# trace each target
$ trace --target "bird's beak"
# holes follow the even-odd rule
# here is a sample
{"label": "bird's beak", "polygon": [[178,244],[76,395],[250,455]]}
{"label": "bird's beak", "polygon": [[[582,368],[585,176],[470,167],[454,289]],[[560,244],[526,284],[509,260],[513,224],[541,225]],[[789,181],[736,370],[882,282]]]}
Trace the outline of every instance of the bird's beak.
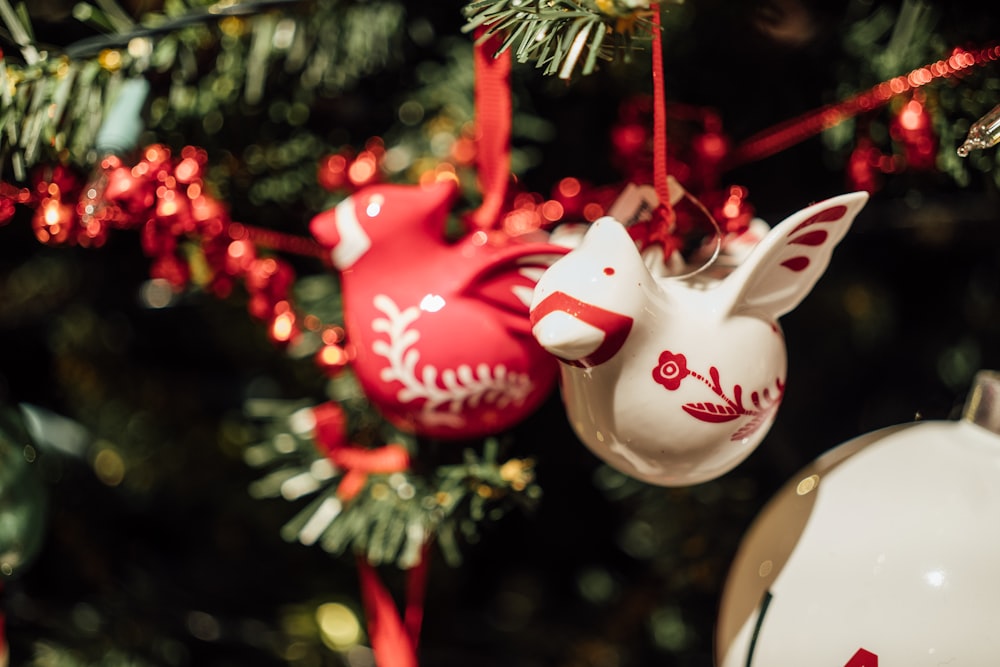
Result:
{"label": "bird's beak", "polygon": [[541,346],[565,363],[579,367],[592,367],[606,362],[616,354],[627,338],[633,323],[632,318],[581,301],[562,292],[555,291],[544,298],[531,309],[530,316],[533,335]]}

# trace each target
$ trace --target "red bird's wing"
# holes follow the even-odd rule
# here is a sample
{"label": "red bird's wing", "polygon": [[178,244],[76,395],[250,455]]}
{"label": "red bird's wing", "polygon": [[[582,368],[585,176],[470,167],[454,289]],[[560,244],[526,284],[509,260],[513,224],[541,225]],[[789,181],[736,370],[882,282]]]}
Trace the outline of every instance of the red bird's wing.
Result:
{"label": "red bird's wing", "polygon": [[557,259],[568,252],[568,248],[542,243],[516,244],[503,247],[481,246],[475,249],[486,261],[468,277],[459,290],[463,296],[479,300],[493,308],[513,334],[530,335],[529,308],[536,283],[543,272]]}

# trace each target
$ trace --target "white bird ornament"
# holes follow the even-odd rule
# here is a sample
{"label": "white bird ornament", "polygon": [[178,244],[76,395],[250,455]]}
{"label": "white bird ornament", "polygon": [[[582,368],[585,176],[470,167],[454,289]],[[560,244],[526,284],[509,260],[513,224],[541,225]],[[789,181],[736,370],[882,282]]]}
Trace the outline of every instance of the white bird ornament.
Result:
{"label": "white bird ornament", "polygon": [[703,277],[652,277],[625,226],[608,216],[593,223],[580,245],[548,267],[535,287],[530,314],[532,333],[540,345],[560,360],[560,384],[568,419],[581,441],[611,466],[643,481],[664,486],[691,485],[719,477],[739,464],[753,451],[770,428],[784,393],[787,363],[785,342],[777,319],[800,304],[827,267],[833,250],[867,201],[867,192],[855,192],[834,197],[796,212],[771,230],[736,269],[722,279],[707,283]]}

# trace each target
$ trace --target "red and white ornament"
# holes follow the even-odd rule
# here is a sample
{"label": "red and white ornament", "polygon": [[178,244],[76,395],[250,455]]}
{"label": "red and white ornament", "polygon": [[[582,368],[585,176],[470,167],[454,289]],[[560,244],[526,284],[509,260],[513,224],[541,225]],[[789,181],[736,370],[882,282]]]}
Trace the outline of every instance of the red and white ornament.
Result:
{"label": "red and white ornament", "polygon": [[428,186],[378,185],[368,186],[312,220],[311,231],[318,242],[330,250],[330,258],[341,274],[346,342],[356,354],[351,363],[369,400],[391,421],[404,430],[427,436],[454,439],[480,437],[510,428],[536,409],[554,387],[557,372],[555,362],[531,337],[527,308],[537,276],[564,250],[553,245],[520,243],[505,235],[478,231],[451,245],[444,239],[444,227],[458,187],[448,179]]}
{"label": "red and white ornament", "polygon": [[831,253],[867,200],[867,193],[851,193],[803,209],[775,227],[731,274],[713,284],[700,273],[689,278],[651,275],[626,227],[610,216],[594,222],[580,246],[553,264],[538,281],[531,307],[532,332],[541,345],[560,359],[562,394],[570,422],[583,443],[612,466],[643,481],[668,486],[694,484],[722,475],[748,456],[768,431],[783,395],[787,362],[785,344],[776,318],[793,309],[807,295],[828,264]]}
{"label": "red and white ornament", "polygon": [[887,428],[858,437],[826,453],[788,482],[761,512],[743,540],[735,558],[723,594],[717,631],[717,656],[720,667],[767,667],[789,665],[821,665],[831,667],[876,667],[880,664],[922,667],[994,664],[1000,652],[996,623],[1000,615],[1000,574],[996,566],[1000,535],[996,529],[1000,508],[1000,374],[980,373],[961,421],[927,421]]}

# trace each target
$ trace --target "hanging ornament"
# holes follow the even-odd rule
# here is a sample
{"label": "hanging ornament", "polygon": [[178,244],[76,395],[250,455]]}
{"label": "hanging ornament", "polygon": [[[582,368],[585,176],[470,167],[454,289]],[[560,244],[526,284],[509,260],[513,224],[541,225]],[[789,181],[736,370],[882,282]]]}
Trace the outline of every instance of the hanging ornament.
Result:
{"label": "hanging ornament", "polygon": [[982,371],[977,377],[962,420],[920,422],[887,428],[855,438],[820,457],[785,485],[766,506],[741,542],[725,586],[717,631],[717,652],[721,667],[760,667],[768,665],[826,665],[840,667],[873,667],[879,664],[915,667],[993,664],[1000,653],[1000,641],[994,629],[1000,613],[1000,580],[994,559],[1000,548],[995,522],[1000,511],[1000,374]]}
{"label": "hanging ornament", "polygon": [[481,205],[464,218],[471,231],[455,244],[445,240],[445,225],[459,190],[453,177],[415,186],[370,184],[312,220],[310,230],[320,245],[330,250],[331,263],[341,274],[346,340],[353,350],[352,365],[368,399],[398,428],[421,435],[449,439],[475,438],[499,432],[520,422],[540,405],[555,385],[557,366],[531,336],[527,308],[537,276],[566,249],[543,243],[525,243],[503,230],[510,167],[510,53],[499,51],[499,37],[480,41],[474,52],[478,181],[483,195]]}
{"label": "hanging ornament", "polygon": [[849,188],[873,193],[881,188],[880,165],[885,157],[879,149],[874,146],[870,138],[866,137],[861,137],[849,156],[846,171],[846,180]]}
{"label": "hanging ornament", "polygon": [[73,173],[62,165],[40,169],[36,177],[34,189],[38,197],[38,203],[31,223],[36,237],[41,243],[49,245],[61,245],[75,242],[78,225],[74,207],[71,203],[78,189],[78,183]]}
{"label": "hanging ornament", "polygon": [[561,249],[549,245],[519,243],[506,236],[477,231],[452,245],[445,240],[444,226],[458,189],[454,181],[446,180],[427,186],[375,185],[363,189],[312,220],[311,231],[319,243],[330,250],[333,264],[341,273],[346,339],[354,351],[353,367],[369,400],[396,426],[418,434],[444,438],[470,438],[498,432],[516,424],[540,405],[554,385],[557,370],[552,360],[531,337],[527,311],[535,279]]}
{"label": "hanging ornament", "polygon": [[905,164],[911,169],[920,170],[928,170],[935,168],[938,144],[933,128],[933,121],[927,108],[916,96],[902,105],[890,124],[890,134],[902,147]]}
{"label": "hanging ornament", "polygon": [[592,225],[580,246],[553,264],[538,281],[531,307],[532,332],[540,344],[560,360],[562,394],[570,422],[582,442],[613,467],[647,482],[670,486],[693,484],[722,475],[748,456],[768,431],[784,393],[786,364],[785,344],[776,320],[799,304],[828,265],[831,253],[867,200],[866,193],[851,193],[800,210],[773,229],[731,274],[712,284],[702,273],[686,278],[652,277],[625,226],[606,216]]}
{"label": "hanging ornament", "polygon": [[716,113],[706,112],[702,116],[703,130],[692,138],[690,147],[691,153],[691,175],[687,185],[690,189],[700,192],[710,192],[716,190],[722,170],[722,166],[732,147],[729,137],[723,133],[721,120]]}

